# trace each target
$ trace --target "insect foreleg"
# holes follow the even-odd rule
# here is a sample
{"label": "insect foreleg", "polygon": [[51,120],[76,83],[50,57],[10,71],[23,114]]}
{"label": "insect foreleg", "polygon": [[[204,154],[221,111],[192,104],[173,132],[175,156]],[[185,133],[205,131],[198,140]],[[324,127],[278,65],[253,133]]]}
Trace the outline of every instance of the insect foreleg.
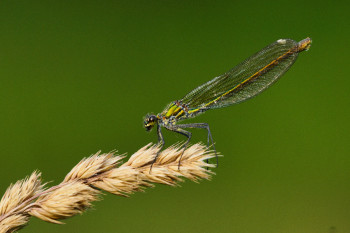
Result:
{"label": "insect foreleg", "polygon": [[164,144],[164,139],[161,131],[161,127],[158,123],[157,128],[158,142],[159,146],[160,144],[162,148]]}
{"label": "insect foreleg", "polygon": [[153,165],[156,161],[164,145],[164,139],[161,131],[161,127],[158,123],[157,128],[158,142],[158,146],[160,147],[158,151],[157,152],[157,153],[152,162],[150,168],[150,172],[151,172]]}

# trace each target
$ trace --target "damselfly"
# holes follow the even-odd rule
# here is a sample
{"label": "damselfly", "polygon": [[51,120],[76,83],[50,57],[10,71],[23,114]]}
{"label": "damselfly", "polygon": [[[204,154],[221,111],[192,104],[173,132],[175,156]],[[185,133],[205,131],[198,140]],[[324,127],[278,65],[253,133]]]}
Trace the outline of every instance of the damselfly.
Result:
{"label": "damselfly", "polygon": [[[185,150],[191,138],[192,133],[184,129],[189,128],[201,128],[206,129],[208,133],[207,139],[208,147],[211,140],[215,154],[216,152],[208,123],[200,123],[176,124],[180,121],[194,117],[208,110],[225,107],[242,102],[257,95],[270,86],[290,68],[298,57],[298,53],[308,49],[311,44],[311,39],[307,38],[299,42],[289,39],[280,39],[264,48],[241,63],[226,73],[196,88],[190,92],[181,99],[170,103],[160,114],[154,115],[147,115],[144,122],[144,126],[148,132],[157,124],[158,143],[162,149],[164,143],[164,139],[161,131],[162,127],[188,137],[183,146],[183,151]],[[178,168],[180,168],[182,155],[180,157]],[[158,152],[151,166],[157,159],[159,152]],[[216,162],[218,165],[218,158],[216,154]]]}

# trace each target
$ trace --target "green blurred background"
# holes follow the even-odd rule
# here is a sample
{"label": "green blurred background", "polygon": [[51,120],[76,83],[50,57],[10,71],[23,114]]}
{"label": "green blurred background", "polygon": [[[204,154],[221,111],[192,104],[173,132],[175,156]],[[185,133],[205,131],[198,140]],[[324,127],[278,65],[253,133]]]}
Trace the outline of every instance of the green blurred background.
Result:
{"label": "green blurred background", "polygon": [[[350,80],[346,71],[349,65],[349,3],[345,1],[165,1],[27,1],[8,0],[0,2],[0,120],[1,124],[0,145],[1,150],[0,191],[2,195],[10,183],[29,175],[34,169],[42,171],[44,181],[53,181],[50,185],[58,184],[70,169],[82,158],[100,150],[107,152],[114,149],[131,154],[147,143],[157,141],[156,132],[146,133],[142,125],[145,114],[160,112],[169,102],[180,98],[195,87],[225,72],[254,53],[280,38],[291,38],[298,41],[310,36],[314,40],[310,50],[301,54],[293,67],[270,89],[248,102],[227,108],[209,112],[188,122],[206,122],[210,124],[217,150],[224,155],[212,181],[204,181],[199,184],[187,181],[179,189],[160,185],[153,189],[124,198],[107,194],[102,202],[96,202],[93,209],[84,214],[65,221],[67,225],[53,225],[33,218],[23,232],[174,232],[309,233],[350,232],[350,164],[349,129]],[[167,146],[184,138],[165,131]],[[192,130],[194,134],[193,142],[206,140],[206,131]]]}

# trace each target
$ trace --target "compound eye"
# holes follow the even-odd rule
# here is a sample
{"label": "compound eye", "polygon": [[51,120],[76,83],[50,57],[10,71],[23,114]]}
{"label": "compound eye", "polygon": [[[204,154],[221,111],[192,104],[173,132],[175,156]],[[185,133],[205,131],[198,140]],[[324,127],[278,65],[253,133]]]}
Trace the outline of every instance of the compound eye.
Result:
{"label": "compound eye", "polygon": [[151,116],[149,119],[149,121],[153,122],[156,121],[156,117],[155,116]]}

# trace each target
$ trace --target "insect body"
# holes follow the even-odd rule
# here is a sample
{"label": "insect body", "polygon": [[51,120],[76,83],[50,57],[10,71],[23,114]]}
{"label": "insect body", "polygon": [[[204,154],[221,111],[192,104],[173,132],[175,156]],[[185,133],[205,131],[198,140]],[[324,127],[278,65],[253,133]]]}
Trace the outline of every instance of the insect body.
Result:
{"label": "insect body", "polygon": [[[191,138],[192,133],[184,129],[191,128],[202,128],[207,130],[208,134],[207,140],[208,146],[211,142],[215,151],[212,137],[208,123],[200,123],[176,124],[180,121],[194,117],[210,109],[220,108],[225,107],[242,102],[257,95],[274,83],[280,77],[291,67],[297,58],[299,52],[306,50],[311,46],[311,39],[307,38],[299,42],[289,39],[281,39],[276,41],[250,57],[226,73],[213,79],[191,91],[180,100],[175,101],[171,103],[159,114],[146,116],[144,126],[148,131],[157,125],[158,142],[162,147],[164,144],[164,140],[161,129],[164,127],[168,130],[176,132],[187,137],[187,140],[183,146],[183,150],[186,148]],[[159,151],[152,164],[156,161]],[[179,169],[181,161],[181,155],[179,163]],[[218,159],[216,155],[217,163]]]}

